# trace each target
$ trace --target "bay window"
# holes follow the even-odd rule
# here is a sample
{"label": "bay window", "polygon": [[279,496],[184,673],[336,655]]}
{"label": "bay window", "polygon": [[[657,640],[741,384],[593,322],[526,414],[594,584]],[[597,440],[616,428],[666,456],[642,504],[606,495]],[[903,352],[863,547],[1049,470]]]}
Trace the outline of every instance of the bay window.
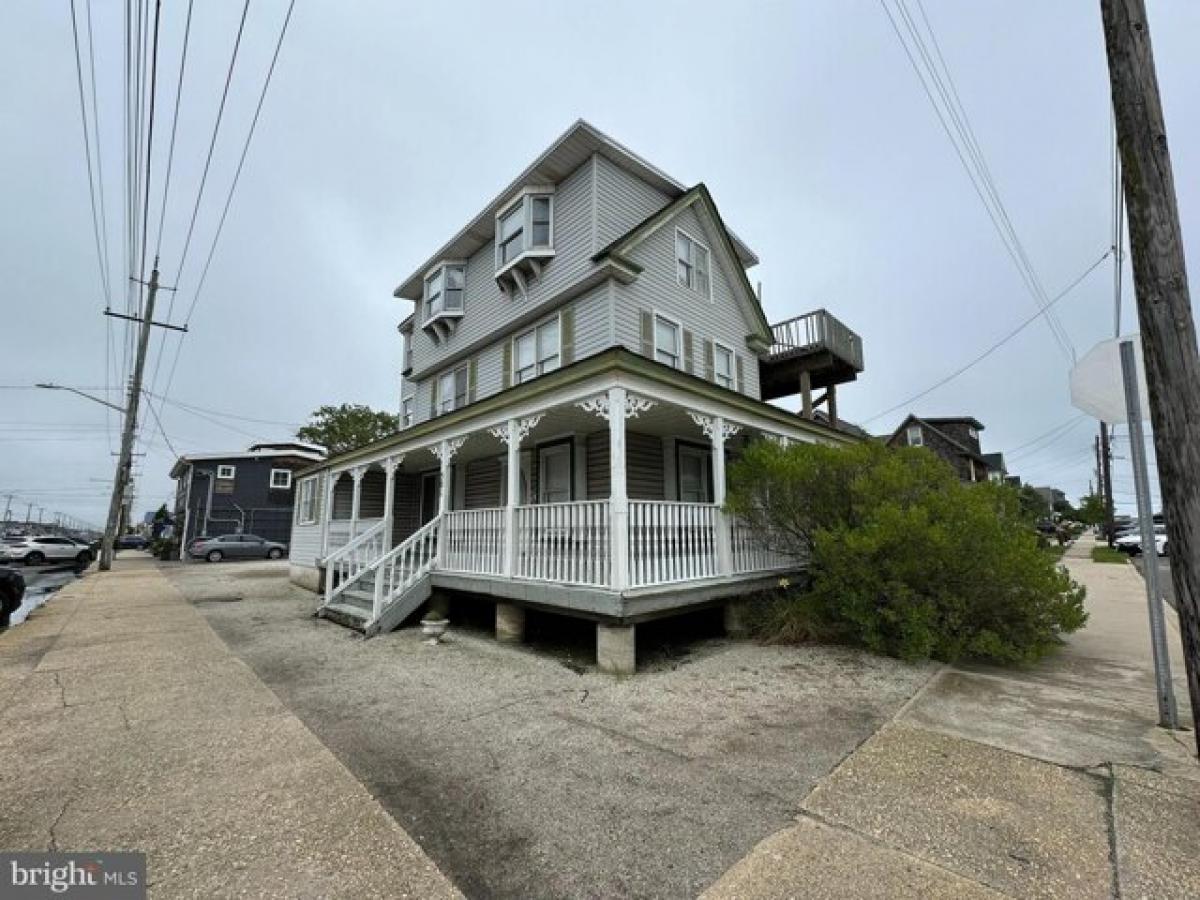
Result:
{"label": "bay window", "polygon": [[553,196],[551,192],[527,191],[498,214],[496,232],[496,264],[497,274],[502,273],[524,255],[550,255],[552,246]]}

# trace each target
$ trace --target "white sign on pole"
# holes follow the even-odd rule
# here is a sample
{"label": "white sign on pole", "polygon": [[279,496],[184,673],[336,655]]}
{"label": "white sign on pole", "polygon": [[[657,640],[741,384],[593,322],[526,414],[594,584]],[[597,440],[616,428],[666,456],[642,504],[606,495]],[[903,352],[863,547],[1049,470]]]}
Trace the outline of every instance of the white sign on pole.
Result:
{"label": "white sign on pole", "polygon": [[1128,418],[1119,347],[1122,341],[1134,341],[1139,403],[1142,421],[1149,419],[1148,397],[1140,336],[1136,334],[1098,343],[1070,371],[1070,388],[1072,405],[1100,420],[1112,424],[1127,424]]}

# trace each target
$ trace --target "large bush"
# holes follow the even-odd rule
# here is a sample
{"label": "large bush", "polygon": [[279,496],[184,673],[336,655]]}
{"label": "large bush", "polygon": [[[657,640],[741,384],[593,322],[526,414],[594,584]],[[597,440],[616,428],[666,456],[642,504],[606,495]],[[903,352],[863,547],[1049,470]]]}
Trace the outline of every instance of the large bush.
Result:
{"label": "large bush", "polygon": [[874,651],[911,660],[931,657],[948,661],[967,656],[1022,663],[1034,661],[1085,623],[1084,590],[1039,546],[1014,488],[988,483],[963,485],[950,467],[921,448],[890,449],[874,442],[839,448],[805,444],[786,447],[764,442],[753,445],[731,468],[728,507],[783,551],[810,558],[811,582],[802,589],[785,590],[759,608],[750,625],[766,639],[786,641],[813,637],[860,643]]}

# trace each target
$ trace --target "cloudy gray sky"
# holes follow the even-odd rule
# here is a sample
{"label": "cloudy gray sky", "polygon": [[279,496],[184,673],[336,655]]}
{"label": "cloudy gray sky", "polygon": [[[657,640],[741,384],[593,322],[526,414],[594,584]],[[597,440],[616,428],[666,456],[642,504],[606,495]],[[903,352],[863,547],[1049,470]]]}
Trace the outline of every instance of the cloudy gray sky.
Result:
{"label": "cloudy gray sky", "polygon": [[[407,312],[391,289],[574,120],[582,116],[683,182],[706,181],[730,225],[759,253],[766,311],[773,321],[825,306],[863,335],[868,370],[838,397],[843,415],[885,432],[901,421],[903,410],[872,418],[955,370],[1036,311],[877,2],[744,3],[674,2],[339,3],[299,0],[251,150],[203,291],[197,285],[284,12],[285,0],[253,2],[187,264],[178,267],[242,6],[234,0],[196,2],[162,246],[163,281],[179,285],[172,321],[196,304],[161,422],[178,451],[240,449],[256,438],[281,438],[319,404],[349,401],[396,408],[399,343],[395,325]],[[102,522],[118,423],[102,407],[66,394],[18,389],[41,380],[104,389],[107,335],[90,212],[68,0],[5,3],[0,10],[0,98],[5,138],[0,144],[0,293],[0,491],[96,522]],[[1109,89],[1097,2],[924,2],[1008,212],[1049,295],[1079,276],[1111,244]],[[985,424],[985,450],[1012,451],[1072,420],[1065,356],[1040,320],[971,371],[911,405],[919,415],[973,414]],[[1200,259],[1200,92],[1200,6],[1190,0],[1153,0],[1150,14],[1189,258]],[[123,3],[92,0],[97,95],[113,291],[121,293]],[[1089,485],[1093,423],[1082,419],[1055,438],[1011,454],[1010,468],[1033,483],[1053,482],[1075,497]],[[187,2],[164,0],[159,101],[151,193],[152,246]],[[1112,332],[1112,270],[1106,265],[1055,306],[1070,340],[1080,353]],[[138,512],[169,498],[171,454],[148,419],[142,427]],[[152,392],[163,392],[178,338],[171,333]],[[1127,460],[1116,461],[1118,502],[1133,502]],[[112,331],[118,358],[124,328]],[[87,0],[76,0],[82,29]]]}

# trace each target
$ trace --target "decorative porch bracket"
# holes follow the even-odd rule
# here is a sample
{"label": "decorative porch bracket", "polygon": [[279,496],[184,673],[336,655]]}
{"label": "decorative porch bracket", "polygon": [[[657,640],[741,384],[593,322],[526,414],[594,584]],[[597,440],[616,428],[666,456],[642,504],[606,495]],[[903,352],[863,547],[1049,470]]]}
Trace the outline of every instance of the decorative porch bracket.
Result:
{"label": "decorative porch bracket", "polygon": [[[625,418],[636,418],[656,405],[656,401],[646,398],[626,393],[624,389],[620,389],[624,399],[617,404],[624,405]],[[610,389],[610,395],[600,395],[577,402],[576,407],[610,421],[612,401]]]}
{"label": "decorative porch bracket", "polygon": [[[510,420],[510,422],[503,425],[493,426],[488,429],[490,434],[507,445],[513,440],[519,445],[538,424],[544,418],[544,414],[537,414],[525,418]],[[511,427],[515,423],[515,433]]]}

